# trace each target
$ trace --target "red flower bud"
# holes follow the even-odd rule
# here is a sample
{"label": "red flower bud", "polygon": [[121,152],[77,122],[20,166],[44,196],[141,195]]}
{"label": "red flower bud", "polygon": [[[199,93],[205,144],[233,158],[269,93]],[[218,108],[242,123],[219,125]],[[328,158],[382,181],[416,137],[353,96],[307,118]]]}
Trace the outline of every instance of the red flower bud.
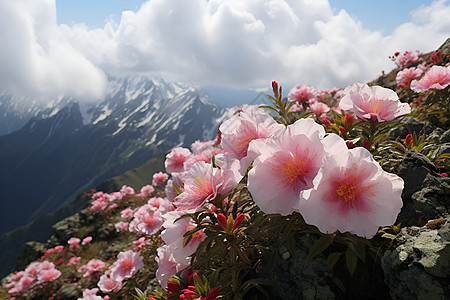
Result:
{"label": "red flower bud", "polygon": [[217,220],[219,225],[224,229],[226,230],[227,228],[227,219],[224,214],[220,213],[217,216]]}
{"label": "red flower bud", "polygon": [[370,151],[370,144],[368,140],[364,140],[362,143],[362,146],[368,150]]}
{"label": "red flower bud", "polygon": [[349,126],[351,126],[353,123],[353,117],[348,113],[347,112],[345,116],[346,120],[346,124]]}
{"label": "red flower bud", "polygon": [[406,137],[405,142],[405,146],[406,144],[407,148],[411,148],[413,144],[412,138],[412,134],[408,134]]}
{"label": "red flower bud", "polygon": [[396,56],[400,55],[400,52],[396,52],[395,51],[394,56]]}
{"label": "red flower bud", "polygon": [[445,173],[441,173],[442,176],[448,177],[448,174],[444,172]]}
{"label": "red flower bud", "polygon": [[321,122],[325,125],[328,126],[332,125],[331,124],[331,123],[327,118],[323,118]]}
{"label": "red flower bud", "polygon": [[210,289],[207,295],[207,300],[214,300],[219,294],[219,287],[215,287],[215,288]]}
{"label": "red flower bud", "polygon": [[351,141],[346,141],[347,148],[349,149],[353,149],[355,147],[353,142]]}
{"label": "red flower bud", "polygon": [[343,137],[341,138],[346,138],[347,132],[347,131],[344,127],[340,126],[339,129],[340,129],[339,134],[339,136]]}
{"label": "red flower bud", "polygon": [[238,215],[236,219],[232,228],[233,231],[240,226],[244,219],[245,219],[245,215],[243,214],[239,214],[241,215]]}
{"label": "red flower bud", "polygon": [[431,59],[431,61],[435,64],[439,64],[443,62],[443,58],[442,54],[439,50],[434,54],[432,54]]}
{"label": "red flower bud", "polygon": [[176,283],[169,281],[168,280],[166,290],[171,293],[177,293],[181,291],[182,289],[182,287]]}
{"label": "red flower bud", "polygon": [[276,81],[272,81],[272,86],[273,92],[275,96],[275,98],[278,98],[278,83]]}

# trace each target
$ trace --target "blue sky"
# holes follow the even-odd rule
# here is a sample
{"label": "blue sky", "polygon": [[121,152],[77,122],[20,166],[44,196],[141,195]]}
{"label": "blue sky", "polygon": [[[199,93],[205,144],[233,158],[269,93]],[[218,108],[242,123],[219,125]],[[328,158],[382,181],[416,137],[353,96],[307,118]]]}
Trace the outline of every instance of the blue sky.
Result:
{"label": "blue sky", "polygon": [[[407,22],[411,19],[411,11],[425,4],[431,4],[431,0],[426,1],[412,0],[363,0],[359,1],[353,0],[329,0],[331,6],[336,12],[343,8],[351,15],[356,17],[363,23],[364,27],[373,30],[381,30],[386,33],[391,33],[394,28],[400,24]],[[137,11],[145,0],[56,0],[57,16],[57,20],[59,24],[67,24],[84,23],[90,27],[103,27],[106,20],[113,19],[116,23],[120,23],[120,18],[122,11],[126,10]]]}
{"label": "blue sky", "polygon": [[428,52],[438,48],[450,35],[450,0],[418,1],[414,0],[376,1],[322,0],[153,0],[149,1],[127,0],[0,0],[0,28],[9,28],[0,32],[0,91],[5,90],[14,94],[46,99],[65,95],[88,101],[100,101],[107,89],[109,76],[158,76],[170,81],[180,81],[208,87],[220,87],[219,91],[223,94],[224,89],[243,90],[265,90],[274,79],[286,88],[298,84],[306,84],[319,89],[348,86],[356,82],[365,82],[375,79],[383,70],[389,72],[396,65],[387,58],[396,51],[415,50]]}

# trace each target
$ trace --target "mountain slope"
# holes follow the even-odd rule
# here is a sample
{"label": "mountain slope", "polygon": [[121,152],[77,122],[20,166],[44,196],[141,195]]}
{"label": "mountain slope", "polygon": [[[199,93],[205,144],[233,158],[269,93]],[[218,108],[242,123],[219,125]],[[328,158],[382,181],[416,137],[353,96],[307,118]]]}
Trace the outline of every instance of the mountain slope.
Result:
{"label": "mountain slope", "polygon": [[219,124],[225,115],[226,109],[218,106],[202,91],[191,86],[141,77],[111,80],[109,93],[102,102],[90,108],[82,108],[84,115],[80,112],[80,106],[73,101],[53,115],[30,120],[22,129],[0,138],[0,199],[5,209],[0,212],[0,232],[5,232],[54,210],[69,202],[79,193],[95,186],[109,178],[141,165],[150,159],[164,154],[173,147],[179,145],[188,145],[196,140],[213,139]]}

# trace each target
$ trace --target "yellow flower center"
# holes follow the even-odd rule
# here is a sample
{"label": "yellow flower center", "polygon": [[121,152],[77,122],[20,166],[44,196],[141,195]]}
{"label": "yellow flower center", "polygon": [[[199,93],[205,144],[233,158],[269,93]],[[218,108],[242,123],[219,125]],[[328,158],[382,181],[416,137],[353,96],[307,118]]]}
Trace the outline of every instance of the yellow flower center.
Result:
{"label": "yellow flower center", "polygon": [[336,192],[337,193],[339,197],[339,201],[342,203],[353,202],[354,198],[355,199],[359,192],[358,188],[354,185],[345,183],[341,185],[340,185]]}
{"label": "yellow flower center", "polygon": [[289,161],[285,164],[283,170],[282,168],[280,174],[286,175],[287,178],[283,179],[288,181],[291,183],[298,178],[305,175],[307,171],[307,169],[305,165],[305,161],[298,157],[299,156],[294,156],[292,160]]}

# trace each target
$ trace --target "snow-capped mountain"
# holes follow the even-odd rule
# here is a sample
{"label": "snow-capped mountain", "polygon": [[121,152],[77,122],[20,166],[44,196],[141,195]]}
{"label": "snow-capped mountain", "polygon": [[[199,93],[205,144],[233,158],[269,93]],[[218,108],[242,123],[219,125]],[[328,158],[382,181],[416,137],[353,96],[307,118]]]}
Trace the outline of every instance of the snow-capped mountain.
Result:
{"label": "snow-capped mountain", "polygon": [[[108,91],[102,102],[95,105],[78,104],[74,99],[63,97],[43,109],[34,108],[19,117],[23,119],[32,115],[31,119],[20,129],[0,137],[0,197],[3,207],[0,214],[0,227],[3,233],[57,208],[71,200],[77,193],[95,186],[106,179],[137,167],[154,157],[162,156],[175,146],[188,145],[197,140],[213,139],[222,120],[235,110],[218,106],[200,89],[189,85],[178,83],[168,83],[161,79],[139,78],[112,79]],[[16,201],[6,201],[12,198]]]}

